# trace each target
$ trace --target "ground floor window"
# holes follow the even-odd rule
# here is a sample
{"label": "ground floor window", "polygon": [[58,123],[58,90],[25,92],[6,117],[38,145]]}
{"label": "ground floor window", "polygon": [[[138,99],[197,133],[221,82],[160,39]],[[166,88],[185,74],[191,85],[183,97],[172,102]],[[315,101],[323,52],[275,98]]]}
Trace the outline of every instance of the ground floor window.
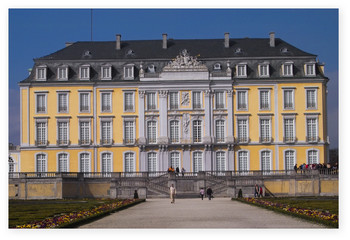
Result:
{"label": "ground floor window", "polygon": [[221,151],[216,153],[216,171],[226,171],[226,161],[225,152],[224,152]]}
{"label": "ground floor window", "polygon": [[157,171],[157,154],[155,152],[151,152],[147,154],[148,158],[148,172],[153,172]]}
{"label": "ground floor window", "polygon": [[262,151],[261,154],[261,170],[265,172],[267,172],[271,170],[271,152],[269,151]]}
{"label": "ground floor window", "polygon": [[202,152],[194,152],[193,155],[193,172],[203,171],[203,163]]}

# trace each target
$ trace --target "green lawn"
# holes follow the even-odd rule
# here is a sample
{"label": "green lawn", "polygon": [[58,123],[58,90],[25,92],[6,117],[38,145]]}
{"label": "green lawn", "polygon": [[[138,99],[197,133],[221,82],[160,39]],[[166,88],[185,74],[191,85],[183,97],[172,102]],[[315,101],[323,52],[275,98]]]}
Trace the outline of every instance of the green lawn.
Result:
{"label": "green lawn", "polygon": [[15,227],[16,225],[20,225],[29,223],[35,221],[43,220],[43,219],[64,213],[68,213],[75,212],[83,210],[91,209],[91,208],[115,201],[114,199],[85,199],[83,200],[25,200],[9,200],[9,227]]}
{"label": "green lawn", "polygon": [[267,200],[272,202],[276,202],[284,204],[286,204],[292,207],[296,207],[308,209],[319,210],[328,211],[333,214],[337,214],[337,216],[339,211],[338,206],[338,197],[292,197],[294,198],[289,197],[287,198],[264,198]]}

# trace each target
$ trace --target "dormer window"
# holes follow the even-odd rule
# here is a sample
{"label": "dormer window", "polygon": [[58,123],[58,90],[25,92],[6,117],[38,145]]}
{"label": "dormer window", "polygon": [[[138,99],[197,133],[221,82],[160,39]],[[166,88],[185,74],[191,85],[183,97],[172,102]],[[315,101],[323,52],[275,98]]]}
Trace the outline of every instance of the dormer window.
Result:
{"label": "dormer window", "polygon": [[80,80],[90,80],[90,65],[84,65],[80,67],[79,72],[79,76]]}
{"label": "dormer window", "polygon": [[129,65],[124,66],[124,79],[127,80],[133,80],[134,78],[134,65],[131,64]]}
{"label": "dormer window", "polygon": [[236,76],[239,77],[247,77],[247,65],[246,63],[242,63],[237,65],[236,66]]}
{"label": "dormer window", "polygon": [[282,67],[282,75],[285,76],[293,76],[293,63],[291,62],[287,62],[283,64]]}
{"label": "dormer window", "polygon": [[68,66],[61,66],[57,68],[57,79],[60,80],[68,80]]}
{"label": "dormer window", "polygon": [[259,77],[269,77],[269,63],[261,63],[263,64],[259,64],[258,68],[260,69],[258,69],[259,73]]}
{"label": "dormer window", "polygon": [[315,63],[306,63],[304,66],[305,77],[306,76],[313,76],[317,75],[315,73]]}
{"label": "dormer window", "polygon": [[148,66],[148,72],[151,73],[155,73],[155,67],[152,63],[152,65]]}
{"label": "dormer window", "polygon": [[42,81],[46,81],[47,79],[47,66],[45,65],[40,65],[42,66],[38,66],[36,69],[36,80]]}
{"label": "dormer window", "polygon": [[101,80],[111,80],[112,76],[112,69],[111,65],[105,65],[101,67]]}
{"label": "dormer window", "polygon": [[215,63],[214,66],[214,70],[221,70],[221,64],[219,63]]}

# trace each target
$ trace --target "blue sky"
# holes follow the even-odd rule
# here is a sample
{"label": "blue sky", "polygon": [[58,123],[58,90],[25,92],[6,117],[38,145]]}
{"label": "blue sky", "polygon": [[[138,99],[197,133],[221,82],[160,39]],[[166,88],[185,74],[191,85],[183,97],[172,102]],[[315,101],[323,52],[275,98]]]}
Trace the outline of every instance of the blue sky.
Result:
{"label": "blue sky", "polygon": [[[212,38],[224,38],[224,33],[229,32],[231,38],[268,38],[269,32],[274,31],[276,36],[305,51],[318,55],[318,59],[325,64],[326,74],[330,79],[328,86],[328,129],[332,148],[338,147],[338,64],[338,34],[338,9],[333,9],[93,9],[93,41],[114,41],[117,33],[122,34],[122,40],[153,39],[161,39],[163,33],[168,33],[168,38],[181,39]],[[91,9],[9,9],[9,30],[8,34],[9,52],[9,141],[15,144],[19,144],[19,90],[18,83],[28,76],[28,69],[33,67],[33,58],[40,57],[64,48],[65,42],[86,41],[91,41]]]}

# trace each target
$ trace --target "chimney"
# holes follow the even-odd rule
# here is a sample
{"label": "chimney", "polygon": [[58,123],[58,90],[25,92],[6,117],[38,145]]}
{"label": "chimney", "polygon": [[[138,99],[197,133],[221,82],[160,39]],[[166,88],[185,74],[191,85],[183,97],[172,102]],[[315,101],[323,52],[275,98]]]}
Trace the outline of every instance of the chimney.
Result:
{"label": "chimney", "polygon": [[163,41],[162,44],[163,42],[162,47],[163,49],[167,49],[167,34],[165,33],[162,34],[163,38]]}
{"label": "chimney", "polygon": [[273,32],[271,32],[269,33],[270,37],[270,47],[275,47],[275,33]]}
{"label": "chimney", "polygon": [[66,42],[65,45],[65,47],[68,47],[72,45],[74,43],[72,42]]}
{"label": "chimney", "polygon": [[117,34],[116,37],[116,49],[119,50],[121,49],[121,34]]}
{"label": "chimney", "polygon": [[224,44],[225,48],[229,48],[230,44],[229,46],[229,33],[225,33],[225,39]]}

